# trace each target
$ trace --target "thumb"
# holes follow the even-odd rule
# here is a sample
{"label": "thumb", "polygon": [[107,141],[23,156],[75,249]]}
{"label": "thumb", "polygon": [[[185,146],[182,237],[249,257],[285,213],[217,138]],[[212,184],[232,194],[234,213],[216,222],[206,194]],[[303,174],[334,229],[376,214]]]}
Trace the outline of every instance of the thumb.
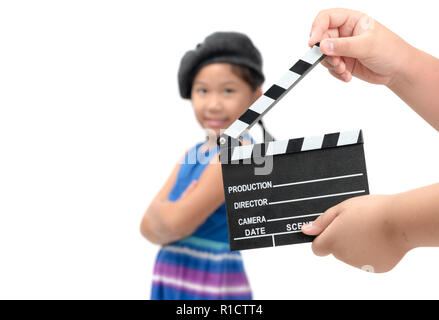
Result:
{"label": "thumb", "polygon": [[322,40],[320,46],[321,51],[325,54],[329,56],[341,56],[361,59],[366,58],[369,51],[368,36],[367,34],[362,34],[362,35],[350,37],[340,38],[334,38]]}
{"label": "thumb", "polygon": [[322,233],[333,221],[339,214],[340,210],[338,206],[336,206],[329,209],[320,216],[313,222],[305,225],[303,225],[302,230],[303,233],[308,235],[315,236],[316,236]]}

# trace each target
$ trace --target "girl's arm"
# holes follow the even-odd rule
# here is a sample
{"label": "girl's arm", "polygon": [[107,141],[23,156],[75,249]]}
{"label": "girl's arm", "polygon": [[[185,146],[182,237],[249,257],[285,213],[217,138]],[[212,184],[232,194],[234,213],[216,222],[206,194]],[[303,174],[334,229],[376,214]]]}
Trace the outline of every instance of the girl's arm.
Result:
{"label": "girl's arm", "polygon": [[160,222],[160,216],[159,212],[161,207],[167,202],[167,198],[172,188],[175,183],[180,166],[181,161],[175,165],[170,175],[166,181],[164,185],[158,193],[154,198],[151,203],[144,215],[140,226],[140,230],[142,235],[151,242],[160,244],[162,242],[159,235],[161,230],[166,228],[163,222]]}
{"label": "girl's arm", "polygon": [[192,234],[208,217],[213,212],[224,202],[224,194],[222,180],[221,164],[220,164],[218,154],[207,166],[200,178],[197,182],[189,187],[179,200],[172,202],[166,199],[175,181],[179,166],[177,165],[168,179],[165,185],[152,202],[145,214],[141,224],[141,233],[150,241],[157,244],[164,244],[179,240]]}

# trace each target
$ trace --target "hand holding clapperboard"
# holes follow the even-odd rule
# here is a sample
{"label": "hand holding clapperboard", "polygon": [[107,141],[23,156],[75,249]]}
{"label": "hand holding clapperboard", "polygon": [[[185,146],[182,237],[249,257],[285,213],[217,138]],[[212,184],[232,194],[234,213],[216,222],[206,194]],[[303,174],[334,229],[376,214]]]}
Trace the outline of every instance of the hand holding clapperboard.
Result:
{"label": "hand holding clapperboard", "polygon": [[261,144],[240,146],[238,140],[242,133],[249,129],[256,123],[282,98],[317,65],[325,58],[317,43],[275,84],[250,106],[248,110],[227,129],[218,139],[227,213],[231,250],[239,250],[310,242],[315,238],[301,233],[301,226],[314,220],[329,208],[349,198],[369,194],[362,135],[361,130],[328,134],[320,136],[302,138],[285,141],[272,141]]}

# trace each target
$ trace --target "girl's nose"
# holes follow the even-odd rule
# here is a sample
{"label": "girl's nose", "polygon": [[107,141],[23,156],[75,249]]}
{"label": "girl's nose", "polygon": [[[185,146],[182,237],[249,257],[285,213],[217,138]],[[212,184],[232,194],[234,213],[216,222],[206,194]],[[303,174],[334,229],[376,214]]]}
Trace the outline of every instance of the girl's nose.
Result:
{"label": "girl's nose", "polygon": [[213,112],[217,111],[221,111],[222,109],[222,103],[220,98],[216,95],[212,95],[207,104],[207,108],[208,110]]}

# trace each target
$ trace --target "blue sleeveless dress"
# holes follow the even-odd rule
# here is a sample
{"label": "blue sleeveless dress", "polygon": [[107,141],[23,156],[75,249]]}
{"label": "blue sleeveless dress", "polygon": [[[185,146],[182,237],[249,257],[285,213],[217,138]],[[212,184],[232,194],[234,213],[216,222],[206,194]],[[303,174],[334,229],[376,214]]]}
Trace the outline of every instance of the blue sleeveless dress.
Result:
{"label": "blue sleeveless dress", "polygon": [[[162,247],[157,256],[153,274],[153,280],[151,294],[151,300],[230,299],[237,299],[248,300],[252,299],[252,294],[244,268],[241,253],[234,251],[230,252],[225,203],[211,214],[208,218],[191,236]],[[203,154],[200,148],[204,143],[199,143],[186,154],[185,161],[181,164],[175,184],[169,195],[169,201],[177,201],[192,181],[198,180],[209,162],[204,160],[214,158],[220,149],[216,147]],[[196,162],[192,155],[196,154]],[[199,161],[201,155],[203,161]]]}

